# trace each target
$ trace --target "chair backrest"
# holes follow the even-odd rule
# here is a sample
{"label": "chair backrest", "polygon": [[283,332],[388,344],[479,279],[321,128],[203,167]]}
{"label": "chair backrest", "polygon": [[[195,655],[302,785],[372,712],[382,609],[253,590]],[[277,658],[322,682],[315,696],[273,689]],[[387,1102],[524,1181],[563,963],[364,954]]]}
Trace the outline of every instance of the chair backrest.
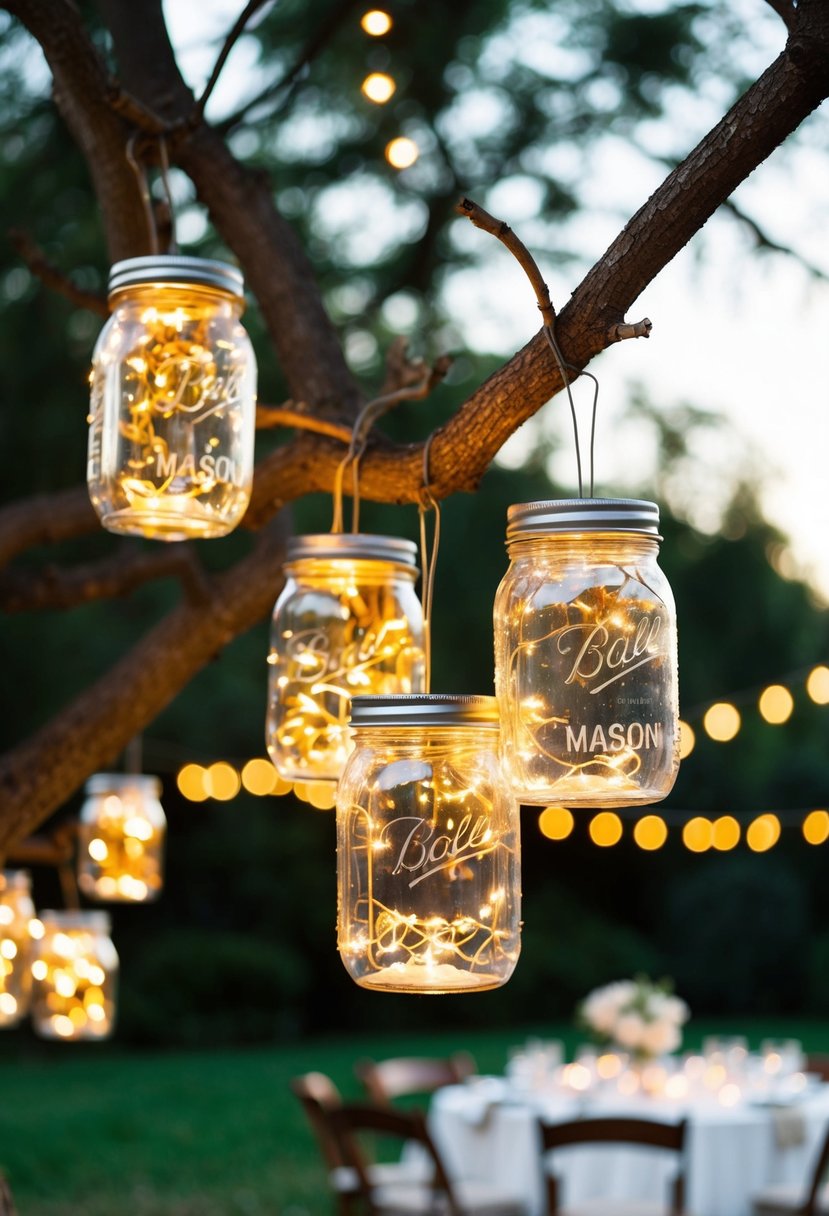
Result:
{"label": "chair backrest", "polygon": [[[665,1210],[672,1216],[681,1216],[684,1212],[684,1181],[683,1158],[686,1125],[685,1121],[669,1123],[648,1119],[620,1117],[595,1117],[556,1123],[539,1122],[543,1154],[553,1150],[579,1144],[630,1144],[671,1151],[677,1155],[678,1170],[672,1182],[669,1206]],[[559,1193],[558,1181],[552,1170],[546,1169],[549,1216],[555,1216],[559,1209]]]}
{"label": "chair backrest", "polygon": [[0,1216],[17,1216],[17,1212],[8,1183],[4,1176],[0,1174]]}
{"label": "chair backrest", "polygon": [[823,1081],[829,1081],[829,1054],[823,1053],[808,1053],[805,1057],[804,1066],[804,1070],[809,1073],[813,1073],[819,1075]]}
{"label": "chair backrest", "polygon": [[340,1093],[333,1081],[325,1074],[318,1072],[310,1072],[293,1078],[290,1083],[293,1093],[299,1098],[318,1143],[324,1159],[329,1169],[334,1170],[343,1165],[343,1160],[336,1137],[332,1131],[330,1121],[331,1113],[342,1105]]}
{"label": "chair backrest", "polygon": [[430,1094],[445,1085],[455,1084],[476,1073],[477,1067],[474,1059],[468,1052],[459,1051],[447,1057],[395,1057],[379,1061],[364,1059],[357,1062],[355,1072],[371,1102],[378,1104],[390,1104],[395,1098],[423,1094]]}
{"label": "chair backrest", "polygon": [[[445,1212],[449,1216],[463,1216],[441,1158],[427,1128],[423,1113],[416,1109],[399,1111],[386,1104],[348,1103],[330,1111],[330,1125],[343,1160],[357,1175],[359,1192],[370,1216],[379,1210],[380,1198],[388,1188],[374,1180],[370,1167],[377,1138],[395,1142],[401,1150],[404,1144],[417,1143],[430,1160],[431,1170],[423,1173],[423,1181],[407,1184],[406,1207],[413,1213]],[[420,1190],[423,1202],[422,1207],[415,1204],[414,1189]],[[372,1144],[371,1151],[366,1147],[370,1140]]]}
{"label": "chair backrest", "polygon": [[818,1200],[829,1162],[829,1126],[827,1126],[822,1146],[815,1163],[814,1170],[809,1185],[809,1192],[805,1203],[799,1211],[804,1216],[818,1216]]}

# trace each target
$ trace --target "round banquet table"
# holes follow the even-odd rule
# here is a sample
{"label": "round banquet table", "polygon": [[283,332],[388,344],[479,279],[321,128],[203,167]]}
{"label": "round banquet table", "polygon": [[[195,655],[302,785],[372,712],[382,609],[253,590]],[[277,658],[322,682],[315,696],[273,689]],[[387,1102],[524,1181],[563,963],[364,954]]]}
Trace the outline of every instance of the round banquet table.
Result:
{"label": "round banquet table", "polygon": [[[477,1077],[462,1085],[444,1087],[435,1094],[429,1112],[429,1128],[451,1176],[490,1182],[524,1194],[528,1216],[545,1216],[545,1187],[537,1122],[540,1116],[551,1123],[589,1115],[617,1114],[673,1121],[686,1118],[686,1208],[697,1216],[752,1216],[752,1196],[772,1185],[806,1183],[829,1124],[829,1085],[815,1086],[795,1104],[765,1105],[744,1100],[732,1107],[722,1107],[713,1096],[681,1102],[649,1097],[591,1099],[558,1093],[520,1091],[503,1078]],[[663,1202],[672,1170],[670,1154],[636,1147],[589,1145],[557,1150],[554,1157],[566,1204],[615,1199]]]}

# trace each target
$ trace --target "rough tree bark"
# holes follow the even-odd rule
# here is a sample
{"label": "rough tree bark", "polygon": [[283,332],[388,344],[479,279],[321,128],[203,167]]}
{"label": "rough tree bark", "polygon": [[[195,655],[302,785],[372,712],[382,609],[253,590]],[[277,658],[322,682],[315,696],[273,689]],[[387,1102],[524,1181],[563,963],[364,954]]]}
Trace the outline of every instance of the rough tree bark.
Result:
{"label": "rough tree bark", "polygon": [[[120,77],[112,82],[71,0],[7,0],[2,6],[20,20],[41,45],[53,73],[56,104],[88,162],[112,259],[145,252],[147,235],[134,180],[123,153],[131,131],[165,135],[171,160],[190,176],[219,233],[235,254],[261,309],[293,397],[304,410],[340,422],[352,419],[360,397],[316,287],[313,271],[293,232],[274,208],[270,184],[235,160],[220,131],[209,126],[179,73],[164,25],[160,0],[100,0],[112,38]],[[281,548],[280,507],[312,491],[330,491],[345,447],[335,436],[303,430],[256,466],[253,497],[244,526],[260,534],[255,547],[235,568],[210,579],[184,556],[179,563],[137,561],[133,556],[59,579],[47,570],[27,581],[13,570],[0,586],[0,597],[8,608],[62,598],[66,603],[118,592],[148,576],[175,573],[182,579],[183,601],[108,672],[32,737],[0,759],[0,854],[43,822],[92,772],[108,765],[223,646],[268,613],[280,583]],[[579,369],[621,336],[618,327],[642,291],[741,183],[829,94],[829,7],[824,0],[768,0],[786,23],[786,48],[637,212],[572,294],[556,321],[557,338],[568,363]],[[432,491],[438,498],[473,489],[506,438],[562,388],[560,374],[541,332],[482,385],[432,438],[430,457]],[[0,509],[0,565],[33,546],[77,536],[98,528],[84,487],[49,498],[41,497]],[[360,485],[363,496],[387,502],[416,502],[421,488],[423,447],[374,440],[362,460]]]}

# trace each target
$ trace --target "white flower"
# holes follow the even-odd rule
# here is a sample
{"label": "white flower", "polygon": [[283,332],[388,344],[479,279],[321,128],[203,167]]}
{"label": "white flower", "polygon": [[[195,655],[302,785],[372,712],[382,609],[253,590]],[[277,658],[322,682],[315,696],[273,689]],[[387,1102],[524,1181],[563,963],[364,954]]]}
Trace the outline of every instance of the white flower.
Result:
{"label": "white flower", "polygon": [[677,1027],[673,1022],[664,1020],[650,1022],[645,1024],[640,1039],[639,1050],[653,1057],[664,1055],[673,1051],[679,1046],[681,1039],[680,1033]]}
{"label": "white flower", "polygon": [[638,1013],[632,1011],[621,1015],[616,1023],[614,1034],[614,1038],[619,1045],[633,1051],[642,1050],[647,1025],[643,1019]]}
{"label": "white flower", "polygon": [[637,988],[633,981],[620,981],[605,986],[592,992],[585,1001],[582,1008],[582,1015],[593,1030],[602,1035],[614,1036],[616,1023],[621,1011],[635,999]]}

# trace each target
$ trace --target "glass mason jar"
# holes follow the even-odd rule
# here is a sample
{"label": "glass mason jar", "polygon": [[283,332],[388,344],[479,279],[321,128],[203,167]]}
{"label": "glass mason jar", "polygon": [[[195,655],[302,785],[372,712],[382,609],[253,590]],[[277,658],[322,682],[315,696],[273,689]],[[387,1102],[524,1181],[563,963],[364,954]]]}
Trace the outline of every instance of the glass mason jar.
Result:
{"label": "glass mason jar", "polygon": [[508,512],[507,543],[511,564],[497,592],[494,610],[496,690],[500,710],[502,756],[518,801],[532,805],[553,802],[570,807],[611,807],[652,803],[665,797],[673,786],[679,763],[679,746],[676,627],[673,594],[657,563],[659,514],[656,504],[635,500],[578,499],[513,505]]}
{"label": "glass mason jar", "polygon": [[226,263],[191,257],[156,254],[115,263],[110,272],[109,295],[112,312],[97,341],[93,356],[87,478],[91,500],[105,528],[111,531],[169,541],[222,536],[234,528],[247,509],[252,483],[257,369],[253,349],[239,318],[244,306],[242,273]]}
{"label": "glass mason jar", "polygon": [[498,714],[494,697],[434,695],[354,698],[352,711],[355,746],[337,788],[338,948],[347,971],[358,984],[371,990],[416,993],[453,993],[491,989],[505,984],[514,970],[520,949],[520,830],[518,806],[506,780],[498,758]]}
{"label": "glass mason jar", "polygon": [[298,782],[338,781],[351,746],[348,725],[353,694],[405,694],[423,692],[425,677],[423,610],[414,588],[418,575],[415,544],[408,540],[375,535],[334,533],[300,536],[288,541],[285,585],[276,603],[272,618],[266,744],[274,766],[283,778]]}
{"label": "glass mason jar", "polygon": [[159,797],[161,783],[157,777],[140,774],[117,774],[101,773],[93,776],[86,784],[86,798],[79,817],[79,841],[77,870],[80,889],[90,898],[108,901],[147,902],[157,898],[163,884],[163,856],[167,822]]}
{"label": "glass mason jar", "polygon": [[41,913],[44,935],[35,946],[32,967],[33,984],[31,1013],[34,1031],[42,1037],[67,1040],[104,1039],[113,1032],[115,1013],[115,997],[119,959],[110,937],[110,917],[106,912],[81,910],[51,911]]}
{"label": "glass mason jar", "polygon": [[31,894],[31,881],[28,871],[7,870],[0,873],[0,1027],[11,1027],[18,1023],[28,1011],[31,991],[31,923],[35,917],[35,909]]}

